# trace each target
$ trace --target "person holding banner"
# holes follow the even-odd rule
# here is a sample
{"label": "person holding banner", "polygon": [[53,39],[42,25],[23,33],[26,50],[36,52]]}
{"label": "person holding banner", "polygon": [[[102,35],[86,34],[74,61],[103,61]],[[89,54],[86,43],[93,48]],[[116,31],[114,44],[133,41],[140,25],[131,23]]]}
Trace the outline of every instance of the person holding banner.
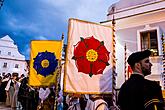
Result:
{"label": "person holding banner", "polygon": [[150,61],[149,56],[151,55],[151,51],[147,50],[143,51],[139,51],[131,54],[128,59],[127,61],[133,71],[133,73],[129,79],[121,86],[119,93],[118,99],[118,103],[120,107],[120,110],[164,110],[163,107],[164,104],[160,85],[155,81],[151,81],[144,78],[146,76],[151,74],[151,67],[152,65]]}
{"label": "person holding banner", "polygon": [[86,99],[88,99],[87,102],[85,110],[109,110],[108,107],[108,105],[106,101],[104,101],[103,96],[99,94],[93,94],[88,96],[90,97]]}
{"label": "person holding banner", "polygon": [[80,95],[78,94],[68,94],[66,97],[66,102],[68,105],[69,106],[67,110],[81,110],[79,100]]}
{"label": "person holding banner", "polygon": [[51,105],[49,103],[48,97],[51,91],[50,90],[48,87],[41,87],[39,90],[39,97],[41,101],[40,100],[41,106],[42,108],[38,110],[45,110],[48,109],[46,110],[51,110]]}

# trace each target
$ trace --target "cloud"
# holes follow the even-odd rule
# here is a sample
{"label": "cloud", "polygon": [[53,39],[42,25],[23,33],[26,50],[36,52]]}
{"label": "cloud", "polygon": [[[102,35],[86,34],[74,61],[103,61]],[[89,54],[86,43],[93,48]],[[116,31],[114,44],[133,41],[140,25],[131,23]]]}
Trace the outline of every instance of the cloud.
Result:
{"label": "cloud", "polygon": [[43,36],[39,36],[34,38],[37,40],[47,40],[49,39]]}
{"label": "cloud", "polygon": [[26,59],[30,59],[30,48],[29,44],[27,44],[25,45],[23,50],[25,50],[21,53],[24,55],[26,55]]}
{"label": "cloud", "polygon": [[0,11],[0,37],[2,37],[7,34],[10,35],[17,44],[22,54],[23,52],[27,59],[28,57],[29,59],[29,49],[30,45],[30,41],[35,39],[40,40],[57,40],[61,39],[62,32],[63,34],[64,32],[64,42],[66,43],[67,39],[68,23],[68,19],[71,18],[75,18],[93,22],[98,22],[106,20],[106,16],[108,8],[112,3],[116,2],[116,0],[94,0],[96,1],[90,0],[37,0],[15,0],[14,2],[10,0],[5,0],[2,8]]}
{"label": "cloud", "polygon": [[[60,12],[62,12],[60,16],[63,16],[61,19],[63,19],[63,20],[67,18],[68,19],[69,17],[73,17],[82,19],[87,20],[92,20],[94,22],[101,22],[99,21],[104,20],[106,19],[106,15],[108,10],[108,6],[109,7],[111,3],[115,2],[117,0],[111,0],[107,1],[101,0],[94,0],[96,1],[90,0],[76,0],[78,1],[72,0],[61,0],[57,1],[51,0],[43,0],[44,3],[46,3],[46,5],[54,7],[58,7],[58,10],[59,8]],[[64,16],[62,15],[65,15],[65,18]],[[104,15],[102,16],[99,15]]]}

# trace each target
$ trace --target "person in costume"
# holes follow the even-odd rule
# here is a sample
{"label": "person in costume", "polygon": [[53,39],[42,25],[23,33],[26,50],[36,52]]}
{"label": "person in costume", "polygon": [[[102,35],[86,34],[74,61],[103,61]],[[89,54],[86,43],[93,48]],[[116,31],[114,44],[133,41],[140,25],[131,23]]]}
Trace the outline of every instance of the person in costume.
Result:
{"label": "person in costume", "polygon": [[152,80],[145,79],[145,75],[146,76],[151,74],[151,67],[152,65],[149,58],[151,54],[151,51],[147,50],[143,51],[140,51],[133,53],[129,56],[127,61],[133,71],[133,73],[129,79],[121,86],[118,97],[118,103],[120,107],[120,110],[164,110],[163,107],[164,104],[162,94],[161,88],[159,84],[155,81],[150,81]]}

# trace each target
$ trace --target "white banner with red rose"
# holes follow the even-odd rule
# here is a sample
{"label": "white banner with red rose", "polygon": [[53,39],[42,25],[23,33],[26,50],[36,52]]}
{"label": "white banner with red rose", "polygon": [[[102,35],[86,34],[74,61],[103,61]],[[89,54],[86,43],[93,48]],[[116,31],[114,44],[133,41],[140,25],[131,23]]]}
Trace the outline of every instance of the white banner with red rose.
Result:
{"label": "white banner with red rose", "polygon": [[111,59],[112,43],[112,28],[107,26],[105,26],[95,23],[80,20],[76,19],[70,19],[69,22],[68,43],[66,55],[66,59],[64,71],[64,92],[71,93],[91,94],[110,93],[112,90],[112,69],[111,71],[112,66],[111,63],[112,63]]}

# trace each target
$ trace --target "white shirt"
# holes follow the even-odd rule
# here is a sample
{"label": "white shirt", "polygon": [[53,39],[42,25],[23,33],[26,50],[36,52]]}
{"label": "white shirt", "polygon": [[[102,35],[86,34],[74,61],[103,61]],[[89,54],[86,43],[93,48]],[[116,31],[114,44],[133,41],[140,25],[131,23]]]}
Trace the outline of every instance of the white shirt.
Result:
{"label": "white shirt", "polygon": [[89,99],[88,98],[87,104],[85,110],[110,110],[108,108],[108,104],[102,99],[98,99],[94,101],[93,101]]}
{"label": "white shirt", "polygon": [[41,99],[41,103],[48,97],[50,93],[50,89],[48,88],[45,89],[45,90],[42,88],[40,88],[39,93],[39,98]]}
{"label": "white shirt", "polygon": [[14,83],[14,80],[10,80],[9,80],[6,86],[5,90],[8,91],[9,91],[10,87],[11,81]]}
{"label": "white shirt", "polygon": [[94,101],[95,105],[95,110],[109,110],[107,106],[109,105],[102,99],[96,99],[98,100]]}

